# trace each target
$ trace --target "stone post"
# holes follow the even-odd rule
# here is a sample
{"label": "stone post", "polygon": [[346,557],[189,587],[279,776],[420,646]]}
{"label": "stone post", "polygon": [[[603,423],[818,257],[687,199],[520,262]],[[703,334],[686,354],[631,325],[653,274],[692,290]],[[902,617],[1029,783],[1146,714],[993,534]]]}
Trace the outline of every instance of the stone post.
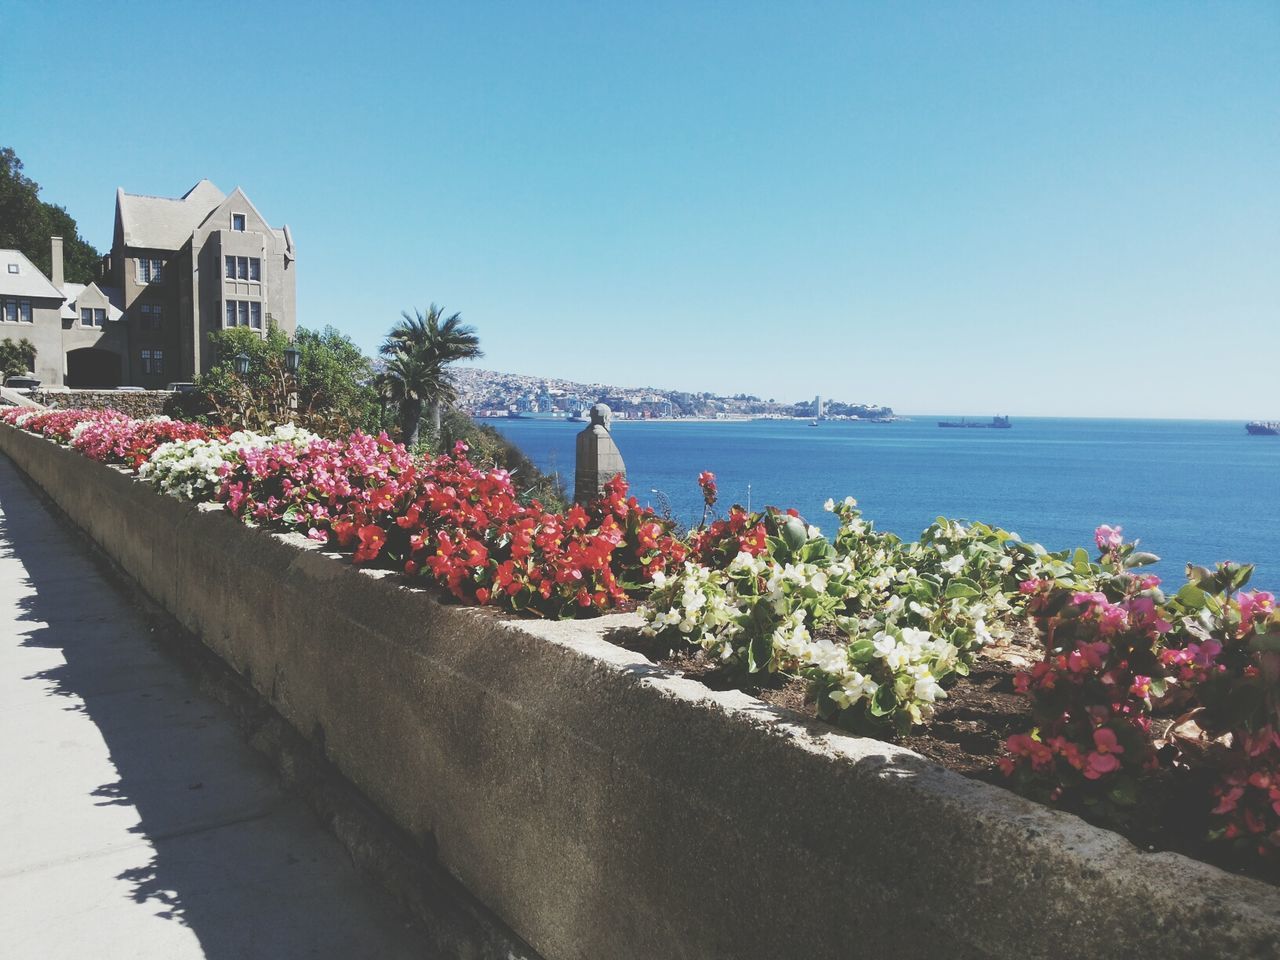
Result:
{"label": "stone post", "polygon": [[614,477],[620,475],[625,477],[625,464],[610,432],[612,415],[609,407],[603,403],[597,403],[591,408],[589,425],[578,434],[576,440],[576,459],[574,497],[575,503],[584,504],[597,498],[605,485]]}

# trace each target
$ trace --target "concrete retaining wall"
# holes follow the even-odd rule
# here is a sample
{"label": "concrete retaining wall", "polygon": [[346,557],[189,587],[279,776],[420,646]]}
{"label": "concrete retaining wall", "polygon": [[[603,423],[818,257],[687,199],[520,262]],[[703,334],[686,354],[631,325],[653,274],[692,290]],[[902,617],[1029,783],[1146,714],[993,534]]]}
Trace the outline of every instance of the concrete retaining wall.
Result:
{"label": "concrete retaining wall", "polygon": [[293,726],[319,744],[345,775],[547,960],[882,957],[1273,957],[1280,953],[1280,890],[1172,854],[1139,852],[1118,836],[941,768],[908,751],[807,723],[738,692],[710,692],[608,642],[613,632],[635,628],[633,615],[579,623],[512,622],[490,612],[445,605],[393,575],[363,572],[301,538],[245,528],[224,512],[158,496],[131,476],[0,424],[0,447],[156,599],[256,687]]}

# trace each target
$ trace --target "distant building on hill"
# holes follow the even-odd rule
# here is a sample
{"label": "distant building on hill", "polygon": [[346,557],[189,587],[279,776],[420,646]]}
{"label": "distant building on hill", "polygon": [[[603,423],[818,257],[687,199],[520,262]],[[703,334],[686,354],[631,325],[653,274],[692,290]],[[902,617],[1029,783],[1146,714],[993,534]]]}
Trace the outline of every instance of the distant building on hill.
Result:
{"label": "distant building on hill", "polygon": [[206,179],[177,199],[117,193],[112,251],[104,257],[99,280],[86,286],[64,282],[61,238],[52,237],[52,277],[45,278],[19,251],[0,250],[0,338],[29,338],[37,349],[34,374],[47,385],[109,389],[123,384],[159,388],[172,381],[187,381],[210,368],[213,361],[206,334],[225,327],[242,326],[264,333],[271,323],[292,336],[295,329],[295,249],[289,227],[272,228],[239,187],[226,196]]}

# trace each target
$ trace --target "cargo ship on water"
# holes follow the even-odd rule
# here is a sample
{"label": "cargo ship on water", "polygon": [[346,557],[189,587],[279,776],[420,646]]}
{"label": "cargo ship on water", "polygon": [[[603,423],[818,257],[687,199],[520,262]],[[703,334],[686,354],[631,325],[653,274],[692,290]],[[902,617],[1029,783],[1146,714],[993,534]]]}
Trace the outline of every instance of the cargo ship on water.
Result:
{"label": "cargo ship on water", "polygon": [[994,416],[990,422],[972,421],[963,418],[959,421],[938,421],[938,427],[943,428],[993,429],[1010,429],[1012,425],[1009,416]]}
{"label": "cargo ship on water", "polygon": [[1249,435],[1256,435],[1275,436],[1280,435],[1280,421],[1253,421],[1246,424],[1246,430]]}

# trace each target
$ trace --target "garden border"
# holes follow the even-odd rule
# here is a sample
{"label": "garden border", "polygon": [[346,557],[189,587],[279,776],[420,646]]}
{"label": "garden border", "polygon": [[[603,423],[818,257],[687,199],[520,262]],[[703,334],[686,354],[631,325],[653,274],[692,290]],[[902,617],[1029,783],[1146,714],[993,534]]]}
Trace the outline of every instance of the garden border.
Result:
{"label": "garden border", "polygon": [[608,958],[963,957],[1275,956],[1280,950],[1280,890],[1171,853],[1143,853],[1118,836],[991,786],[953,774],[909,751],[814,723],[735,691],[713,692],[607,640],[637,626],[634,614],[571,622],[516,621],[485,610],[448,605],[390,572],[363,570],[301,536],[247,528],[219,506],[194,506],[159,494],[120,468],[99,464],[35,435],[0,424],[0,449],[152,597],[242,676],[364,794],[547,960]]}

